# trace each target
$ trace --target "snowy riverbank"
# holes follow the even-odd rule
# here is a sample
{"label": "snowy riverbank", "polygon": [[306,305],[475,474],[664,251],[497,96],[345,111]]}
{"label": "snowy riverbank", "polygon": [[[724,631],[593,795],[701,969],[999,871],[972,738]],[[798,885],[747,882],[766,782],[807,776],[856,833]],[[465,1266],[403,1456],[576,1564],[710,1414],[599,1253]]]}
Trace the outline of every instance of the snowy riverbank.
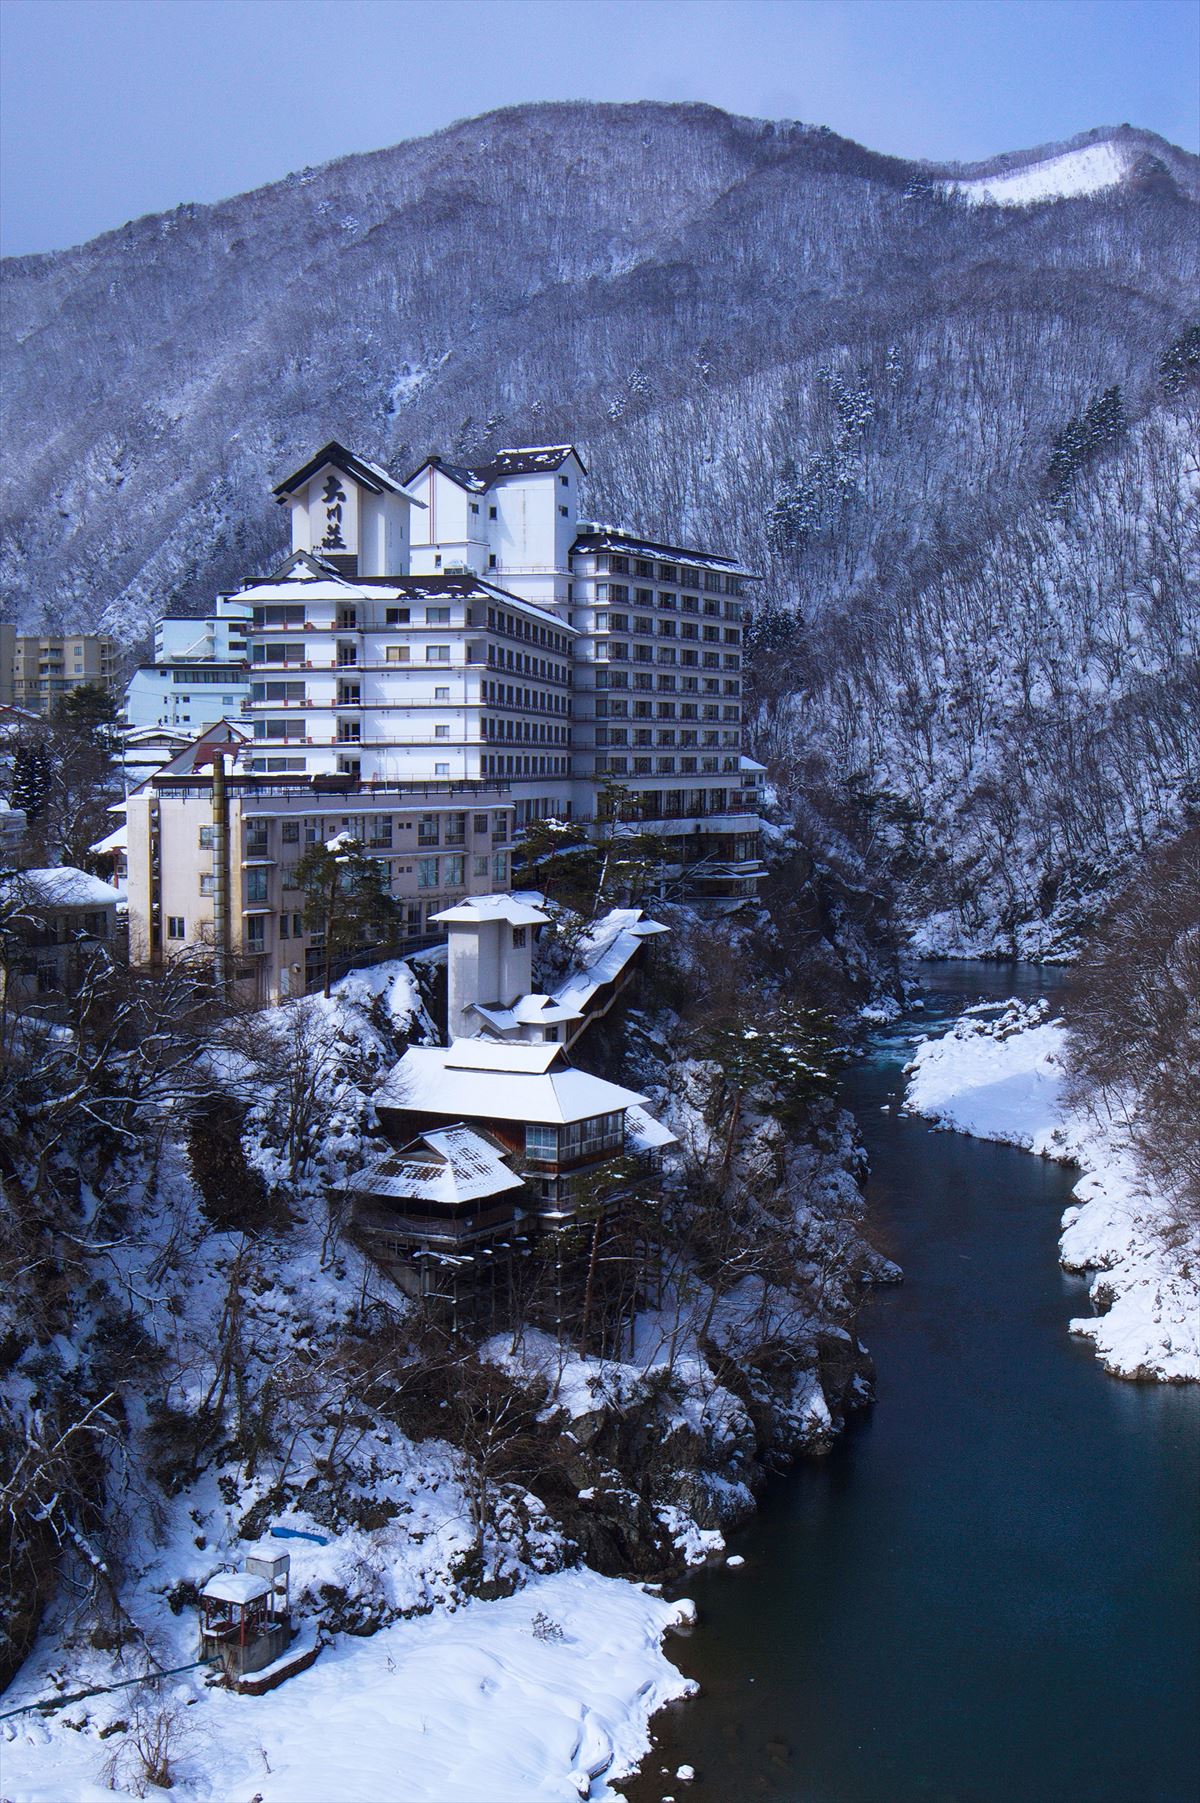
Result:
{"label": "snowy riverbank", "polygon": [[1071,1321],[1071,1332],[1091,1338],[1106,1370],[1116,1375],[1176,1382],[1200,1380],[1200,1247],[1166,1242],[1167,1205],[1138,1171],[1122,1118],[1101,1108],[1069,1105],[1064,1089],[1066,1026],[1050,1015],[1048,1003],[1009,1002],[969,1008],[944,1037],[924,1039],[908,1069],[906,1108],[952,1130],[1020,1146],[1036,1154],[1078,1164],[1084,1173],[1075,1189],[1076,1203],[1063,1214],[1060,1259],[1065,1268],[1090,1274],[1090,1295],[1099,1313]]}
{"label": "snowy riverbank", "polygon": [[[202,1671],[165,1680],[158,1698],[177,1718],[174,1796],[192,1803],[320,1803],[573,1803],[614,1798],[609,1780],[628,1774],[649,1749],[648,1722],[655,1709],[693,1688],[661,1651],[662,1635],[691,1614],[688,1603],[669,1603],[633,1584],[576,1569],[534,1579],[514,1596],[396,1622],[368,1639],[340,1636],[310,1670],[260,1699],[204,1687]],[[115,1744],[110,1725],[130,1715],[129,1690],[67,1706],[50,1720],[26,1714],[0,1727],[4,1798],[14,1803],[101,1803],[112,1795],[103,1766]],[[135,1772],[115,1774],[120,1795]]]}

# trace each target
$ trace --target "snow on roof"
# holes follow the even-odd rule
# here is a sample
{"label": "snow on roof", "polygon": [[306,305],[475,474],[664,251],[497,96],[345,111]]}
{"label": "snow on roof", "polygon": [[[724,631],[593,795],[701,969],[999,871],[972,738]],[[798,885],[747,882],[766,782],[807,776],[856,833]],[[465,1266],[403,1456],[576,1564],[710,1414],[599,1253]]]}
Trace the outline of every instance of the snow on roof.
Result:
{"label": "snow on roof", "polygon": [[739,769],[746,770],[766,771],[766,766],[754,759],[743,754],[739,759]]}
{"label": "snow on roof", "polygon": [[534,993],[523,996],[510,1008],[493,1007],[478,1003],[472,1004],[473,1009],[498,1031],[507,1032],[523,1025],[551,1025],[580,1018],[582,1010],[569,1004],[561,1004],[548,995]]}
{"label": "snow on roof", "polygon": [[577,537],[573,548],[587,552],[605,549],[636,555],[640,552],[652,557],[756,579],[756,574],[734,558],[718,553],[673,545],[637,534],[625,528],[604,525],[594,521],[579,521]]}
{"label": "snow on roof", "polygon": [[472,492],[483,492],[497,480],[516,474],[537,473],[557,470],[568,457],[574,455],[585,474],[586,468],[576,448],[569,444],[552,446],[512,447],[498,450],[489,461],[477,466],[454,465],[437,455],[430,455],[406,480],[406,487],[428,468],[433,467],[459,486]]}
{"label": "snow on roof", "polygon": [[524,1180],[506,1166],[501,1149],[487,1137],[461,1123],[448,1128],[425,1133],[400,1150],[389,1153],[356,1175],[349,1187],[363,1194],[455,1204],[522,1189]]}
{"label": "snow on roof", "polygon": [[444,1050],[447,1067],[455,1069],[544,1073],[562,1052],[562,1047],[555,1044],[511,1044],[498,1045],[488,1040],[460,1038]]}
{"label": "snow on roof", "polygon": [[467,897],[464,901],[442,911],[431,917],[435,921],[450,924],[480,924],[491,921],[504,921],[513,926],[541,925],[548,924],[548,916],[530,904],[519,902],[510,894]]}
{"label": "snow on roof", "polygon": [[456,1041],[453,1047],[410,1047],[375,1096],[376,1106],[446,1117],[566,1124],[645,1102],[646,1097],[566,1064],[560,1045],[518,1044],[480,1040]]}
{"label": "snow on roof", "polygon": [[201,1595],[209,1599],[234,1604],[245,1604],[270,1594],[271,1586],[266,1579],[245,1571],[216,1573],[203,1588]]}
{"label": "snow on roof", "polygon": [[601,988],[619,978],[645,938],[669,931],[663,925],[643,918],[641,909],[613,909],[594,925],[579,951],[580,964],[554,993],[553,999],[556,1004],[582,1014]]}
{"label": "snow on roof", "polygon": [[92,874],[70,866],[31,869],[17,872],[0,881],[0,888],[23,890],[34,900],[43,904],[61,907],[99,908],[117,904],[124,899],[120,891]]}
{"label": "snow on roof", "polygon": [[113,832],[88,847],[93,854],[100,856],[128,850],[128,823],[118,826]]}
{"label": "snow on roof", "polygon": [[677,1142],[677,1136],[639,1105],[635,1103],[628,1108],[626,1116],[626,1129],[628,1137],[633,1146],[640,1150],[655,1150]]}

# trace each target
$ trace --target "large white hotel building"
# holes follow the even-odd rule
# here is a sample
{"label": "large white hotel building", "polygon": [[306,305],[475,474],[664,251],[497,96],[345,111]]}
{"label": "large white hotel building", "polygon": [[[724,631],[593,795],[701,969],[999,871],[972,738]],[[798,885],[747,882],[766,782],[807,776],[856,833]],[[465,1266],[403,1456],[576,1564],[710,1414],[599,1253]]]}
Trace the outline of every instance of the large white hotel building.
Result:
{"label": "large white hotel building", "polygon": [[[432,456],[404,481],[333,442],[278,485],[274,496],[290,511],[292,554],[274,575],[245,583],[230,600],[246,608],[250,701],[241,718],[251,737],[234,778],[241,808],[267,820],[273,809],[352,818],[388,807],[449,813],[457,843],[464,812],[503,810],[513,828],[546,816],[594,823],[618,792],[621,825],[658,833],[677,850],[671,864],[700,872],[710,894],[752,895],[758,870],[760,768],[742,752],[743,594],[751,573],[727,556],[662,543],[579,517],[583,462],[571,445],[503,450],[485,464],[464,468]],[[130,838],[131,928],[144,916],[143,942],[162,941],[159,919],[187,923],[180,899],[135,895],[135,841],[160,873],[168,867],[171,776],[149,791],[148,823]],[[465,858],[456,851],[408,915],[412,932],[468,889],[503,887],[503,859]],[[260,956],[269,948],[272,911],[285,905],[261,876],[251,940]]]}

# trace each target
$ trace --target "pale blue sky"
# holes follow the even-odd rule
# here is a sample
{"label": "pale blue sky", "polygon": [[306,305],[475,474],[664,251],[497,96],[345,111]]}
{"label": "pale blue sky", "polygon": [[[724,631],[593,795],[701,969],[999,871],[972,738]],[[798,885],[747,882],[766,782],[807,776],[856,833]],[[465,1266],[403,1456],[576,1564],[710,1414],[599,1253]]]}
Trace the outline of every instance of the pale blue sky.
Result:
{"label": "pale blue sky", "polygon": [[1200,0],[0,0],[0,242],[8,254],[62,247],[183,201],[216,200],[345,153],[378,148],[497,106],[538,99],[703,100],[736,112],[821,123],[884,152],[966,161],[1128,120],[1192,149],[1200,148]]}

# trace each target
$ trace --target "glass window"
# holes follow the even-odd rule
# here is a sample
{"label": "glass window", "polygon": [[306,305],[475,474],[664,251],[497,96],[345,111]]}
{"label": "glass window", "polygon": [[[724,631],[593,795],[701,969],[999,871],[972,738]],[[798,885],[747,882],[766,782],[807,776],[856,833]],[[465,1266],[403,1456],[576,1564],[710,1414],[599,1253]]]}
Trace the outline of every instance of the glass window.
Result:
{"label": "glass window", "polygon": [[167,935],[170,940],[183,940],[186,936],[185,917],[169,916],[167,926]]}
{"label": "glass window", "polygon": [[281,839],[283,843],[295,844],[299,842],[299,823],[295,821],[284,821],[281,826]]}
{"label": "glass window", "polygon": [[439,860],[435,857],[418,858],[418,885],[420,889],[435,889],[438,885],[438,868]]}
{"label": "glass window", "polygon": [[525,1148],[526,1156],[541,1161],[556,1162],[558,1154],[558,1132],[553,1126],[537,1125],[527,1125],[525,1131]]}
{"label": "glass window", "polygon": [[448,663],[450,659],[450,645],[427,645],[426,650],[426,661],[432,663]]}
{"label": "glass window", "polygon": [[268,893],[268,871],[263,868],[254,868],[246,871],[245,884],[246,899],[250,902],[266,902]]}

